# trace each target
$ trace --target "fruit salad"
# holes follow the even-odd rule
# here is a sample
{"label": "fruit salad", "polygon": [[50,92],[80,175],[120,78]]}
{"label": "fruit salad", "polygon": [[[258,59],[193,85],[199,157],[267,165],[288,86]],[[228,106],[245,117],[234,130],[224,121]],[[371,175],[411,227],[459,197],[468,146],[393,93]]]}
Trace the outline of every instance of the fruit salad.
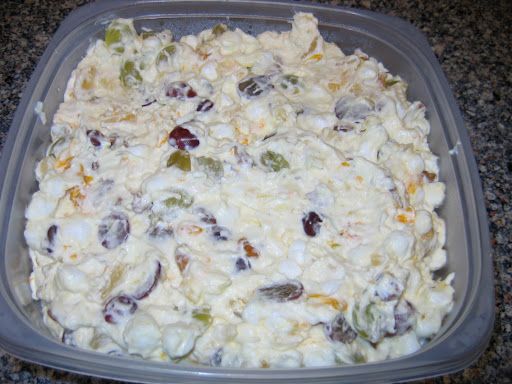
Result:
{"label": "fruit salad", "polygon": [[266,31],[256,37],[223,24],[176,40],[171,31],[135,30],[132,19],[115,19],[107,26],[104,38],[93,42],[68,81],[63,101],[52,119],[50,146],[35,170],[38,186],[27,209],[25,236],[33,266],[30,282],[34,300],[40,301],[45,323],[53,335],[67,345],[99,352],[166,362],[254,368],[332,366],[378,361],[416,352],[440,330],[443,319],[453,306],[452,274],[440,279],[433,274],[446,264],[444,221],[434,211],[444,201],[445,185],[439,179],[437,160],[427,142],[430,127],[422,102],[407,100],[405,80],[388,72],[382,63],[359,50],[349,54],[322,38],[314,15],[298,13],[287,32]]}

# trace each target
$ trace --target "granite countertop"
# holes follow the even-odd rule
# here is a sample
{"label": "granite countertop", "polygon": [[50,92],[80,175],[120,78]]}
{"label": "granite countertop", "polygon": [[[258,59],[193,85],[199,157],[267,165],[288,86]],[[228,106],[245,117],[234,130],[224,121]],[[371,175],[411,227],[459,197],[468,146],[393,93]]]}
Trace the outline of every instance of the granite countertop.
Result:
{"label": "granite countertop", "polygon": [[[362,0],[358,1],[323,1],[327,3],[352,6],[397,16],[407,20],[423,31],[439,60],[452,88],[463,115],[477,161],[483,186],[490,227],[495,276],[496,318],[493,336],[487,349],[477,362],[461,372],[438,378],[422,381],[426,383],[498,382],[512,383],[512,367],[512,181],[512,2],[508,0],[488,2],[476,2],[469,0],[442,1],[398,0]],[[0,100],[2,106],[0,122],[0,148],[3,146],[13,115],[25,86],[39,59],[59,24],[70,11],[88,0],[33,0],[17,1],[5,0],[0,3]],[[21,361],[0,350],[0,383],[58,383],[63,384],[90,383],[107,384],[113,381],[90,378],[51,369]]]}

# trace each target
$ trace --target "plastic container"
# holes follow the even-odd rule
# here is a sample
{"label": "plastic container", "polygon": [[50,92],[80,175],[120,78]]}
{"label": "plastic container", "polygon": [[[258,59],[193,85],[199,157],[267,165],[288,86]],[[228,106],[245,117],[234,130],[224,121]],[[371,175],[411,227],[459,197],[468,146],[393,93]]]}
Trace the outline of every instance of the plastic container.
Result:
{"label": "plastic container", "polygon": [[[132,1],[104,1],[79,8],[66,18],[50,43],[31,78],[12,123],[1,164],[0,231],[1,256],[0,271],[0,347],[17,357],[44,365],[89,375],[141,382],[195,382],[203,380],[215,382],[251,382],[286,381],[298,383],[402,381],[444,374],[464,368],[476,359],[485,349],[491,334],[494,316],[493,278],[486,213],[477,169],[463,121],[444,75],[425,38],[415,27],[399,19],[365,11],[292,2],[252,1]],[[409,83],[409,99],[420,100],[426,105],[431,126],[430,142],[433,152],[440,156],[440,176],[447,186],[446,200],[439,213],[446,220],[449,263],[439,275],[455,272],[455,305],[437,336],[416,353],[401,358],[376,363],[337,367],[293,369],[228,369],[175,365],[109,356],[69,347],[50,337],[43,324],[38,303],[31,301],[28,279],[31,266],[23,236],[25,208],[37,186],[34,177],[34,168],[49,143],[49,129],[54,112],[63,98],[63,91],[71,72],[83,56],[91,42],[103,36],[105,24],[116,17],[134,18],[136,27],[169,28],[179,37],[185,34],[196,33],[219,22],[224,22],[254,34],[267,30],[286,30],[294,12],[312,12],[318,18],[320,30],[327,40],[336,42],[346,53],[358,48],[381,61],[394,74],[398,74]],[[34,112],[36,101],[43,101],[48,122],[43,126]]]}

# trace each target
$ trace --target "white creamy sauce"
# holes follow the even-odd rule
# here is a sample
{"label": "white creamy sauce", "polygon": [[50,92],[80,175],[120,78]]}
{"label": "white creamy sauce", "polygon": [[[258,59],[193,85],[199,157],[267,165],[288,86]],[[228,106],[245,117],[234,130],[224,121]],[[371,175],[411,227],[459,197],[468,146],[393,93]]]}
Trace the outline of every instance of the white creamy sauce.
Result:
{"label": "white creamy sauce", "polygon": [[300,367],[377,361],[414,352],[440,329],[442,319],[453,307],[452,275],[436,281],[431,273],[446,265],[444,222],[433,211],[443,202],[445,185],[438,181],[437,160],[426,143],[429,127],[423,104],[406,100],[406,83],[388,73],[381,63],[359,51],[347,57],[336,45],[324,41],[318,31],[316,18],[309,14],[296,14],[290,32],[266,32],[256,37],[220,26],[173,42],[171,31],[136,33],[131,20],[114,20],[107,30],[105,39],[94,43],[69,79],[64,101],[53,118],[51,147],[35,169],[39,187],[26,212],[27,223],[25,234],[33,264],[31,283],[34,300],[41,300],[46,324],[64,343],[111,354],[131,354],[159,361],[182,360],[217,366],[244,367]]}

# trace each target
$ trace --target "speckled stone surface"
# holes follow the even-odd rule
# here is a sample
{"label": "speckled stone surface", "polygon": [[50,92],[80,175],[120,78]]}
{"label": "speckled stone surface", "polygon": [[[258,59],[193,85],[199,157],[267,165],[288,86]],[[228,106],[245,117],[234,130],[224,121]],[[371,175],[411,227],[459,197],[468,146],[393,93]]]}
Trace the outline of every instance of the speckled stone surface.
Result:
{"label": "speckled stone surface", "polygon": [[[360,1],[323,1],[327,3],[359,7],[401,17],[409,21],[425,33],[447,76],[464,117],[478,164],[483,185],[490,227],[495,274],[496,318],[493,337],[487,349],[478,361],[464,371],[447,376],[423,381],[425,383],[512,383],[512,172],[512,0],[473,2],[475,1],[364,0]],[[80,0],[37,0],[15,1],[0,1],[0,149],[3,144],[22,92],[37,62],[59,24],[70,11],[88,1]],[[0,383],[77,384],[105,384],[114,382],[71,374],[20,361],[0,350]]]}

